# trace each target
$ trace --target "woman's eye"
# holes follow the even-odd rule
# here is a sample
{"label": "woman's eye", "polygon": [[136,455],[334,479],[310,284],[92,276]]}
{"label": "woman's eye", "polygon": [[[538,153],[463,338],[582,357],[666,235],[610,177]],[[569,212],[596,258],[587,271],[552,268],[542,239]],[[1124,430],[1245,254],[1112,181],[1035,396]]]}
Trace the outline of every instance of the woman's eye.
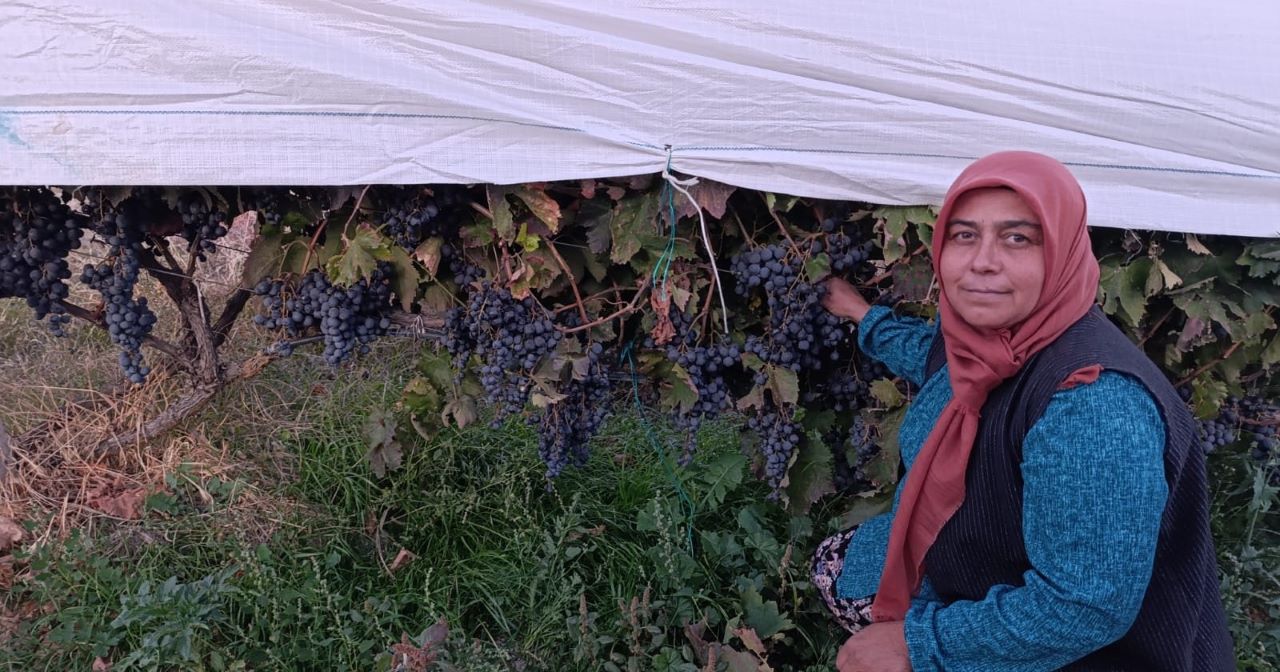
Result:
{"label": "woman's eye", "polygon": [[951,234],[951,239],[955,241],[967,241],[972,240],[974,236],[973,232],[969,231],[956,231]]}

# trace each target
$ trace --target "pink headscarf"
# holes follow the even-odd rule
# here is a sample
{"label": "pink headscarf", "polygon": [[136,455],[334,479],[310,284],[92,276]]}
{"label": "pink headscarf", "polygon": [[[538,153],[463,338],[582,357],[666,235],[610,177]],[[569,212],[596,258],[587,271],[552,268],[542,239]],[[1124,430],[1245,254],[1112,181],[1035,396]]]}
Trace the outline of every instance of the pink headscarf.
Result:
{"label": "pink headscarf", "polygon": [[957,198],[969,190],[987,187],[1008,187],[1014,190],[1036,214],[1042,227],[1045,277],[1038,305],[1022,323],[997,332],[994,338],[968,325],[949,304],[944,285],[940,300],[940,318],[953,397],[945,407],[911,467],[892,525],[886,562],[872,612],[877,621],[902,620],[923,576],[923,559],[944,525],[964,502],[967,465],[979,428],[980,412],[990,392],[1088,312],[1095,301],[1100,271],[1086,229],[1086,201],[1080,185],[1063,164],[1047,156],[1023,151],[994,153],[973,163],[960,174],[947,193],[933,233],[933,265],[940,283],[939,262],[946,240],[947,224]]}

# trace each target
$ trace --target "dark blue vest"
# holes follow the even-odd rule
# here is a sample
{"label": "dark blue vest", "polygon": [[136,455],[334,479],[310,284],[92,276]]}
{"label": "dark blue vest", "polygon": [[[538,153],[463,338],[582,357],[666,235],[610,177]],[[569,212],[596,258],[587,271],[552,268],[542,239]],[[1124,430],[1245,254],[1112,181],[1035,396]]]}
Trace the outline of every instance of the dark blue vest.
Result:
{"label": "dark blue vest", "polygon": [[[1162,371],[1095,307],[1049,346],[1031,358],[1019,373],[992,392],[983,408],[979,434],[967,468],[965,502],[942,530],[925,558],[925,572],[943,601],[981,600],[994,585],[1023,585],[1022,574],[1031,568],[1022,536],[1022,442],[1066,376],[1083,367],[1100,363],[1105,370],[1123,372],[1141,381],[1156,401],[1166,424],[1165,469],[1169,495],[1161,522],[1152,577],[1135,623],[1122,638],[1063,669],[1073,670],[1108,670],[1213,672],[1235,670],[1233,649],[1219,592],[1217,562],[1211,535],[1205,458],[1197,446],[1195,420]],[[931,348],[925,377],[931,376],[946,362],[941,332]],[[1070,524],[1071,511],[1063,511],[1064,524]]]}

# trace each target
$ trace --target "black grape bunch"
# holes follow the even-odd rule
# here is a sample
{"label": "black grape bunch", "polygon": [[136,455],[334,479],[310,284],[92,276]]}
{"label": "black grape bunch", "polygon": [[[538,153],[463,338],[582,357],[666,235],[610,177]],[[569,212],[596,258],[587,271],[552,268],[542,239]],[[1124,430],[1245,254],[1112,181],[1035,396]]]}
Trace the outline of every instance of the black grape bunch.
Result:
{"label": "black grape bunch", "polygon": [[[1280,421],[1280,406],[1255,393],[1238,400],[1236,407],[1241,422],[1242,432],[1250,436],[1250,457],[1265,471],[1269,484],[1280,487],[1280,429],[1277,425]],[[1231,398],[1229,402],[1237,401]]]}
{"label": "black grape bunch", "polygon": [[773,490],[772,497],[778,496],[790,465],[793,454],[799,448],[804,429],[783,410],[772,404],[768,404],[753,415],[747,415],[747,427],[758,439],[765,480]]}
{"label": "black grape bunch", "polygon": [[97,263],[85,266],[81,274],[81,281],[99,293],[103,303],[103,316],[110,338],[120,349],[119,362],[128,380],[135,384],[143,383],[151,370],[145,363],[140,347],[156,323],[156,315],[148,305],[147,298],[136,296],[135,289],[140,276],[141,260],[145,238],[145,225],[139,213],[141,207],[135,198],[125,199],[120,207],[104,211],[93,227],[98,237],[107,247],[106,257]]}
{"label": "black grape bunch", "polygon": [[[1198,446],[1206,455],[1214,452],[1219,448],[1237,441],[1240,422],[1235,398],[1230,398],[1220,407],[1218,415],[1210,418],[1196,420]],[[1192,392],[1190,388],[1182,385],[1177,391],[1184,402],[1191,404]]]}
{"label": "black grape bunch", "polygon": [[393,193],[390,202],[382,212],[380,224],[385,234],[406,250],[414,251],[426,240],[437,236],[442,240],[440,266],[459,286],[465,287],[481,280],[484,275],[483,269],[465,259],[460,234],[461,227],[469,210],[466,190],[460,187],[436,186],[430,195],[420,190],[400,189]]}
{"label": "black grape bunch", "polygon": [[32,309],[37,320],[47,319],[48,328],[55,336],[65,336],[64,327],[71,319],[61,302],[69,296],[67,281],[72,275],[67,259],[69,253],[81,246],[82,222],[68,207],[46,190],[21,188],[7,195],[0,195],[0,298],[21,298]]}
{"label": "black grape bunch", "polygon": [[507,290],[485,282],[471,292],[466,307],[453,308],[446,317],[446,344],[453,358],[456,371],[462,371],[474,353],[482,364],[479,369],[480,379],[489,400],[499,411],[499,419],[521,411],[528,400],[531,389],[530,377],[543,358],[555,350],[563,337],[552,317],[531,298],[517,299]]}
{"label": "black grape bunch", "polygon": [[247,210],[256,210],[262,219],[262,224],[277,228],[283,226],[284,214],[281,195],[277,189],[262,188],[251,192],[247,198],[245,204]]}
{"label": "black grape bunch", "polygon": [[204,197],[197,194],[189,196],[181,201],[179,206],[183,227],[180,235],[189,245],[196,258],[202,262],[207,260],[207,254],[217,252],[217,245],[215,241],[227,235],[228,229],[225,212],[211,207]]}
{"label": "black grape bunch", "polygon": [[762,290],[769,313],[768,328],[763,336],[753,335],[746,340],[746,350],[767,362],[796,371],[820,371],[841,360],[841,350],[848,350],[849,330],[839,319],[820,305],[826,286],[807,282],[800,278],[804,259],[797,253],[788,254],[787,248],[779,243],[740,253],[732,259],[730,267],[736,279],[736,291],[743,297]]}
{"label": "black grape bunch", "polygon": [[381,225],[386,235],[407,250],[412,251],[429,238],[441,236],[447,243],[457,239],[459,226],[462,221],[460,215],[466,206],[466,193],[462,189],[445,186],[434,188],[432,195],[416,189],[401,189],[392,195],[392,200],[381,213]]}
{"label": "black grape bunch", "polygon": [[539,438],[539,454],[546,466],[546,476],[549,481],[555,478],[570,464],[580,468],[586,465],[589,455],[589,444],[609,414],[610,374],[603,346],[597,342],[588,345],[586,374],[580,379],[573,378],[559,391],[564,397],[550,405],[530,421],[536,425]]}
{"label": "black grape bunch", "polygon": [[[255,287],[254,293],[262,298],[261,310],[253,319],[258,326],[284,333],[289,339],[302,339],[318,332],[324,344],[323,357],[331,367],[338,367],[357,353],[364,354],[369,351],[371,343],[388,332],[391,324],[390,315],[393,308],[391,282],[394,270],[389,263],[380,262],[370,276],[346,287],[333,283],[320,269],[314,269],[303,276],[295,287],[285,280],[264,280]],[[287,356],[293,353],[294,345],[291,340],[281,340],[271,347],[271,352]]]}
{"label": "black grape bunch", "polygon": [[833,480],[837,491],[847,493],[869,490],[874,485],[866,470],[872,461],[880,452],[880,447],[877,442],[875,430],[865,422],[864,418],[860,415],[855,415],[843,440],[834,441],[830,444],[834,459]]}
{"label": "black grape bunch", "polygon": [[833,274],[841,276],[852,275],[858,278],[864,278],[872,269],[867,263],[875,246],[874,241],[867,239],[863,239],[855,224],[837,216],[824,218],[820,226],[820,231],[825,234],[825,244],[814,252],[825,250],[829,258]]}
{"label": "black grape bunch", "polygon": [[704,422],[712,420],[733,407],[731,381],[741,375],[743,370],[742,359],[743,349],[730,341],[707,345],[699,345],[692,317],[672,304],[669,308],[669,319],[674,329],[674,335],[660,347],[650,334],[643,342],[645,349],[662,348],[667,360],[680,366],[689,376],[689,382],[697,392],[697,398],[689,409],[677,407],[673,416],[674,425],[684,434],[684,444],[679,462],[684,466],[691,462],[696,446],[696,434]]}

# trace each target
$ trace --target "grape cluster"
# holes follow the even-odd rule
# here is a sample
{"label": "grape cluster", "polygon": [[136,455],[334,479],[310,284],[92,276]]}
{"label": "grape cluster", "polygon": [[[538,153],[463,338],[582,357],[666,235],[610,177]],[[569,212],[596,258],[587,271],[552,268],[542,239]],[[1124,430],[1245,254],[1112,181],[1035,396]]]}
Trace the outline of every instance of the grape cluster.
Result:
{"label": "grape cluster", "polygon": [[867,489],[871,486],[870,479],[864,470],[881,450],[876,440],[875,431],[867,424],[861,415],[856,414],[843,441],[839,441],[831,443],[834,460],[834,485],[839,492],[853,492]]}
{"label": "grape cluster", "polygon": [[588,365],[586,375],[581,379],[573,379],[560,391],[565,397],[546,408],[535,420],[539,438],[539,454],[547,468],[546,477],[550,480],[558,476],[569,463],[581,468],[587,463],[589,443],[607,417],[610,406],[606,403],[611,383],[602,345],[594,342],[587,348]]}
{"label": "grape cluster", "polygon": [[195,196],[180,204],[180,210],[183,226],[181,237],[186,240],[200,261],[206,261],[206,253],[214,253],[217,249],[216,240],[225,236],[228,232],[225,212],[212,209],[203,197]]}
{"label": "grape cluster", "polygon": [[[826,241],[823,245],[831,262],[831,270],[837,274],[858,273],[869,267],[865,264],[877,243],[873,241],[861,241],[855,229],[841,229],[842,220],[835,218],[822,219],[822,232],[827,234]],[[821,252],[823,248],[815,248],[814,253]]]}
{"label": "grape cluster", "polygon": [[246,209],[257,211],[262,219],[262,223],[275,227],[281,227],[284,215],[279,195],[275,189],[260,189],[251,193],[246,202]]}
{"label": "grape cluster", "polygon": [[481,358],[480,379],[490,401],[498,407],[500,417],[519,411],[524,407],[530,393],[529,376],[539,363],[559,345],[562,336],[555,323],[532,298],[515,299],[510,292],[486,282],[471,292],[465,309],[453,308],[446,317],[446,344],[453,358],[456,371],[461,371],[473,353]]}
{"label": "grape cluster", "polygon": [[803,430],[784,413],[775,407],[769,407],[747,417],[747,428],[758,436],[763,465],[765,480],[777,495],[786,476],[792,456],[799,446]]}
{"label": "grape cluster", "polygon": [[[319,269],[308,272],[295,289],[283,280],[264,280],[255,287],[254,293],[262,297],[262,310],[254,319],[255,323],[269,329],[282,331],[291,338],[297,338],[318,330],[324,341],[324,360],[335,368],[350,358],[357,350],[362,354],[368,352],[370,343],[386,333],[390,326],[392,266],[381,261],[370,276],[347,287],[336,285]],[[292,346],[287,340],[273,346],[273,352],[285,355],[291,354]]]}
{"label": "grape cluster", "polygon": [[71,320],[61,302],[70,294],[66,280],[72,276],[66,259],[70,251],[81,247],[82,224],[64,204],[44,190],[20,189],[9,199],[0,198],[0,298],[22,298],[32,310],[37,320],[48,318],[49,329],[57,336],[65,335],[64,326]]}
{"label": "grape cluster", "polygon": [[737,293],[746,296],[758,287],[763,289],[769,313],[768,329],[763,336],[754,335],[746,340],[746,350],[767,362],[798,371],[819,371],[840,360],[842,347],[849,343],[849,332],[840,319],[820,305],[826,290],[824,285],[804,282],[799,279],[801,263],[797,256],[788,257],[782,245],[776,244],[738,254],[731,261],[731,270],[735,276]]}
{"label": "grape cluster", "polygon": [[726,376],[732,371],[741,369],[742,350],[738,345],[731,343],[721,343],[713,345],[700,346],[681,351],[677,348],[668,346],[668,357],[677,363],[688,373],[693,386],[697,392],[697,398],[688,411],[675,416],[676,426],[685,432],[685,443],[679,463],[686,465],[691,461],[696,444],[696,433],[704,421],[716,418],[720,413],[733,407],[729,383]]}
{"label": "grape cluster", "polygon": [[1207,454],[1211,453],[1220,447],[1232,443],[1236,438],[1236,424],[1225,419],[1221,415],[1211,419],[1197,421],[1198,436],[1200,448]]}
{"label": "grape cluster", "polygon": [[142,383],[151,371],[144,361],[141,346],[156,322],[156,315],[149,308],[146,297],[135,297],[135,290],[140,274],[144,237],[143,223],[137,213],[136,203],[128,199],[121,208],[106,213],[93,227],[108,247],[106,259],[95,265],[88,265],[82,270],[81,281],[100,293],[103,303],[104,318],[110,338],[121,350],[119,362],[128,380],[136,384]]}
{"label": "grape cluster", "polygon": [[448,240],[456,240],[459,221],[460,206],[465,206],[465,191],[455,188],[437,187],[433,196],[405,190],[381,213],[381,224],[386,234],[405,249],[412,251],[428,238],[440,236]]}

